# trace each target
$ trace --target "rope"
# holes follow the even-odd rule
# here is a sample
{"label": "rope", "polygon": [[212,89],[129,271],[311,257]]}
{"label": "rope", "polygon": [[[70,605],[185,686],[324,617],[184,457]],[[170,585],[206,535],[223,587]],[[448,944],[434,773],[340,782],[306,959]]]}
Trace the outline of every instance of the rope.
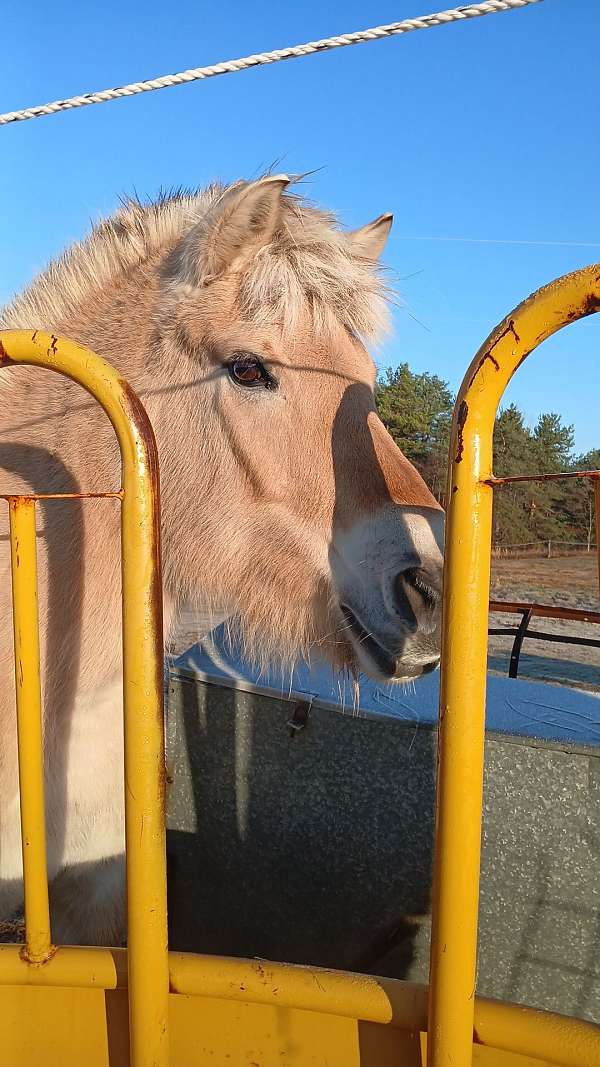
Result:
{"label": "rope", "polygon": [[0,125],[36,118],[66,110],[72,109],[151,91],[286,60],[424,29],[528,6],[542,0],[487,0],[487,2],[474,3],[447,10],[372,28],[218,63],[119,87],[81,95],[0,115]]}

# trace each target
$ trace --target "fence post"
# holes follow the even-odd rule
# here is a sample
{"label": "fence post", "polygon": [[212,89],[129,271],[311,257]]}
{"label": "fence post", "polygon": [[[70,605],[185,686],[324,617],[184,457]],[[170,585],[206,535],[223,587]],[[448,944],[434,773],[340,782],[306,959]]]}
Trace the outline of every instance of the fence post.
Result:
{"label": "fence post", "polygon": [[593,478],[594,484],[594,496],[596,508],[596,556],[598,560],[598,589],[600,592],[600,478]]}

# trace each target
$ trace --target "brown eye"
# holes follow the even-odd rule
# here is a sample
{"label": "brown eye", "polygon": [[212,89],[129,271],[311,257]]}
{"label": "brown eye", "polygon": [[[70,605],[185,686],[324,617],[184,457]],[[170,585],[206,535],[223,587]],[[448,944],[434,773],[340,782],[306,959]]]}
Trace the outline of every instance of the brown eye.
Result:
{"label": "brown eye", "polygon": [[276,388],[276,382],[257,358],[250,355],[241,355],[234,358],[228,365],[229,375],[236,384],[249,388],[261,387],[271,389]]}

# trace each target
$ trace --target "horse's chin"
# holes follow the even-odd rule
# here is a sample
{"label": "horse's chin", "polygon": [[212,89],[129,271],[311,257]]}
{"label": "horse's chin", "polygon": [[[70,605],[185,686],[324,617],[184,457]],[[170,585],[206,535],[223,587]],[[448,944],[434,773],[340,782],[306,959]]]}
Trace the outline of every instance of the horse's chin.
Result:
{"label": "horse's chin", "polygon": [[363,653],[359,658],[355,657],[352,669],[352,673],[356,676],[360,674],[380,684],[393,685],[408,685],[437,669],[439,661],[432,662],[423,666],[415,667],[408,666],[398,659],[394,661],[393,670],[382,670],[379,664]]}
{"label": "horse's chin", "polygon": [[361,673],[376,682],[388,684],[408,684],[436,669],[439,663],[439,658],[420,663],[408,663],[385,647],[373,633],[367,633],[351,610],[342,605],[342,610],[345,620],[345,642],[348,658],[344,666],[357,678]]}

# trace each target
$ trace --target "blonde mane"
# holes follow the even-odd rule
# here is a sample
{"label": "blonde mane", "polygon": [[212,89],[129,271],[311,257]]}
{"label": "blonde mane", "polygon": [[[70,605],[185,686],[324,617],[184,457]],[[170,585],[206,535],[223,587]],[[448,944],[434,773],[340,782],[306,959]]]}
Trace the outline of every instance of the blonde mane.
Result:
{"label": "blonde mane", "polygon": [[[307,306],[317,331],[327,332],[334,321],[365,341],[376,341],[387,328],[390,291],[385,284],[381,266],[359,255],[333,215],[319,210],[299,197],[287,194],[283,198],[283,224],[271,242],[257,253],[244,274],[240,290],[241,310],[252,322],[275,322],[292,333]],[[0,312],[0,325],[4,328],[49,328],[73,315],[91,295],[114,282],[119,276],[174,253],[177,262],[177,247],[230,189],[243,183],[214,184],[195,192],[177,192],[147,204],[135,199],[127,199],[115,215],[94,226],[89,235],[55,260],[18,296]]]}

